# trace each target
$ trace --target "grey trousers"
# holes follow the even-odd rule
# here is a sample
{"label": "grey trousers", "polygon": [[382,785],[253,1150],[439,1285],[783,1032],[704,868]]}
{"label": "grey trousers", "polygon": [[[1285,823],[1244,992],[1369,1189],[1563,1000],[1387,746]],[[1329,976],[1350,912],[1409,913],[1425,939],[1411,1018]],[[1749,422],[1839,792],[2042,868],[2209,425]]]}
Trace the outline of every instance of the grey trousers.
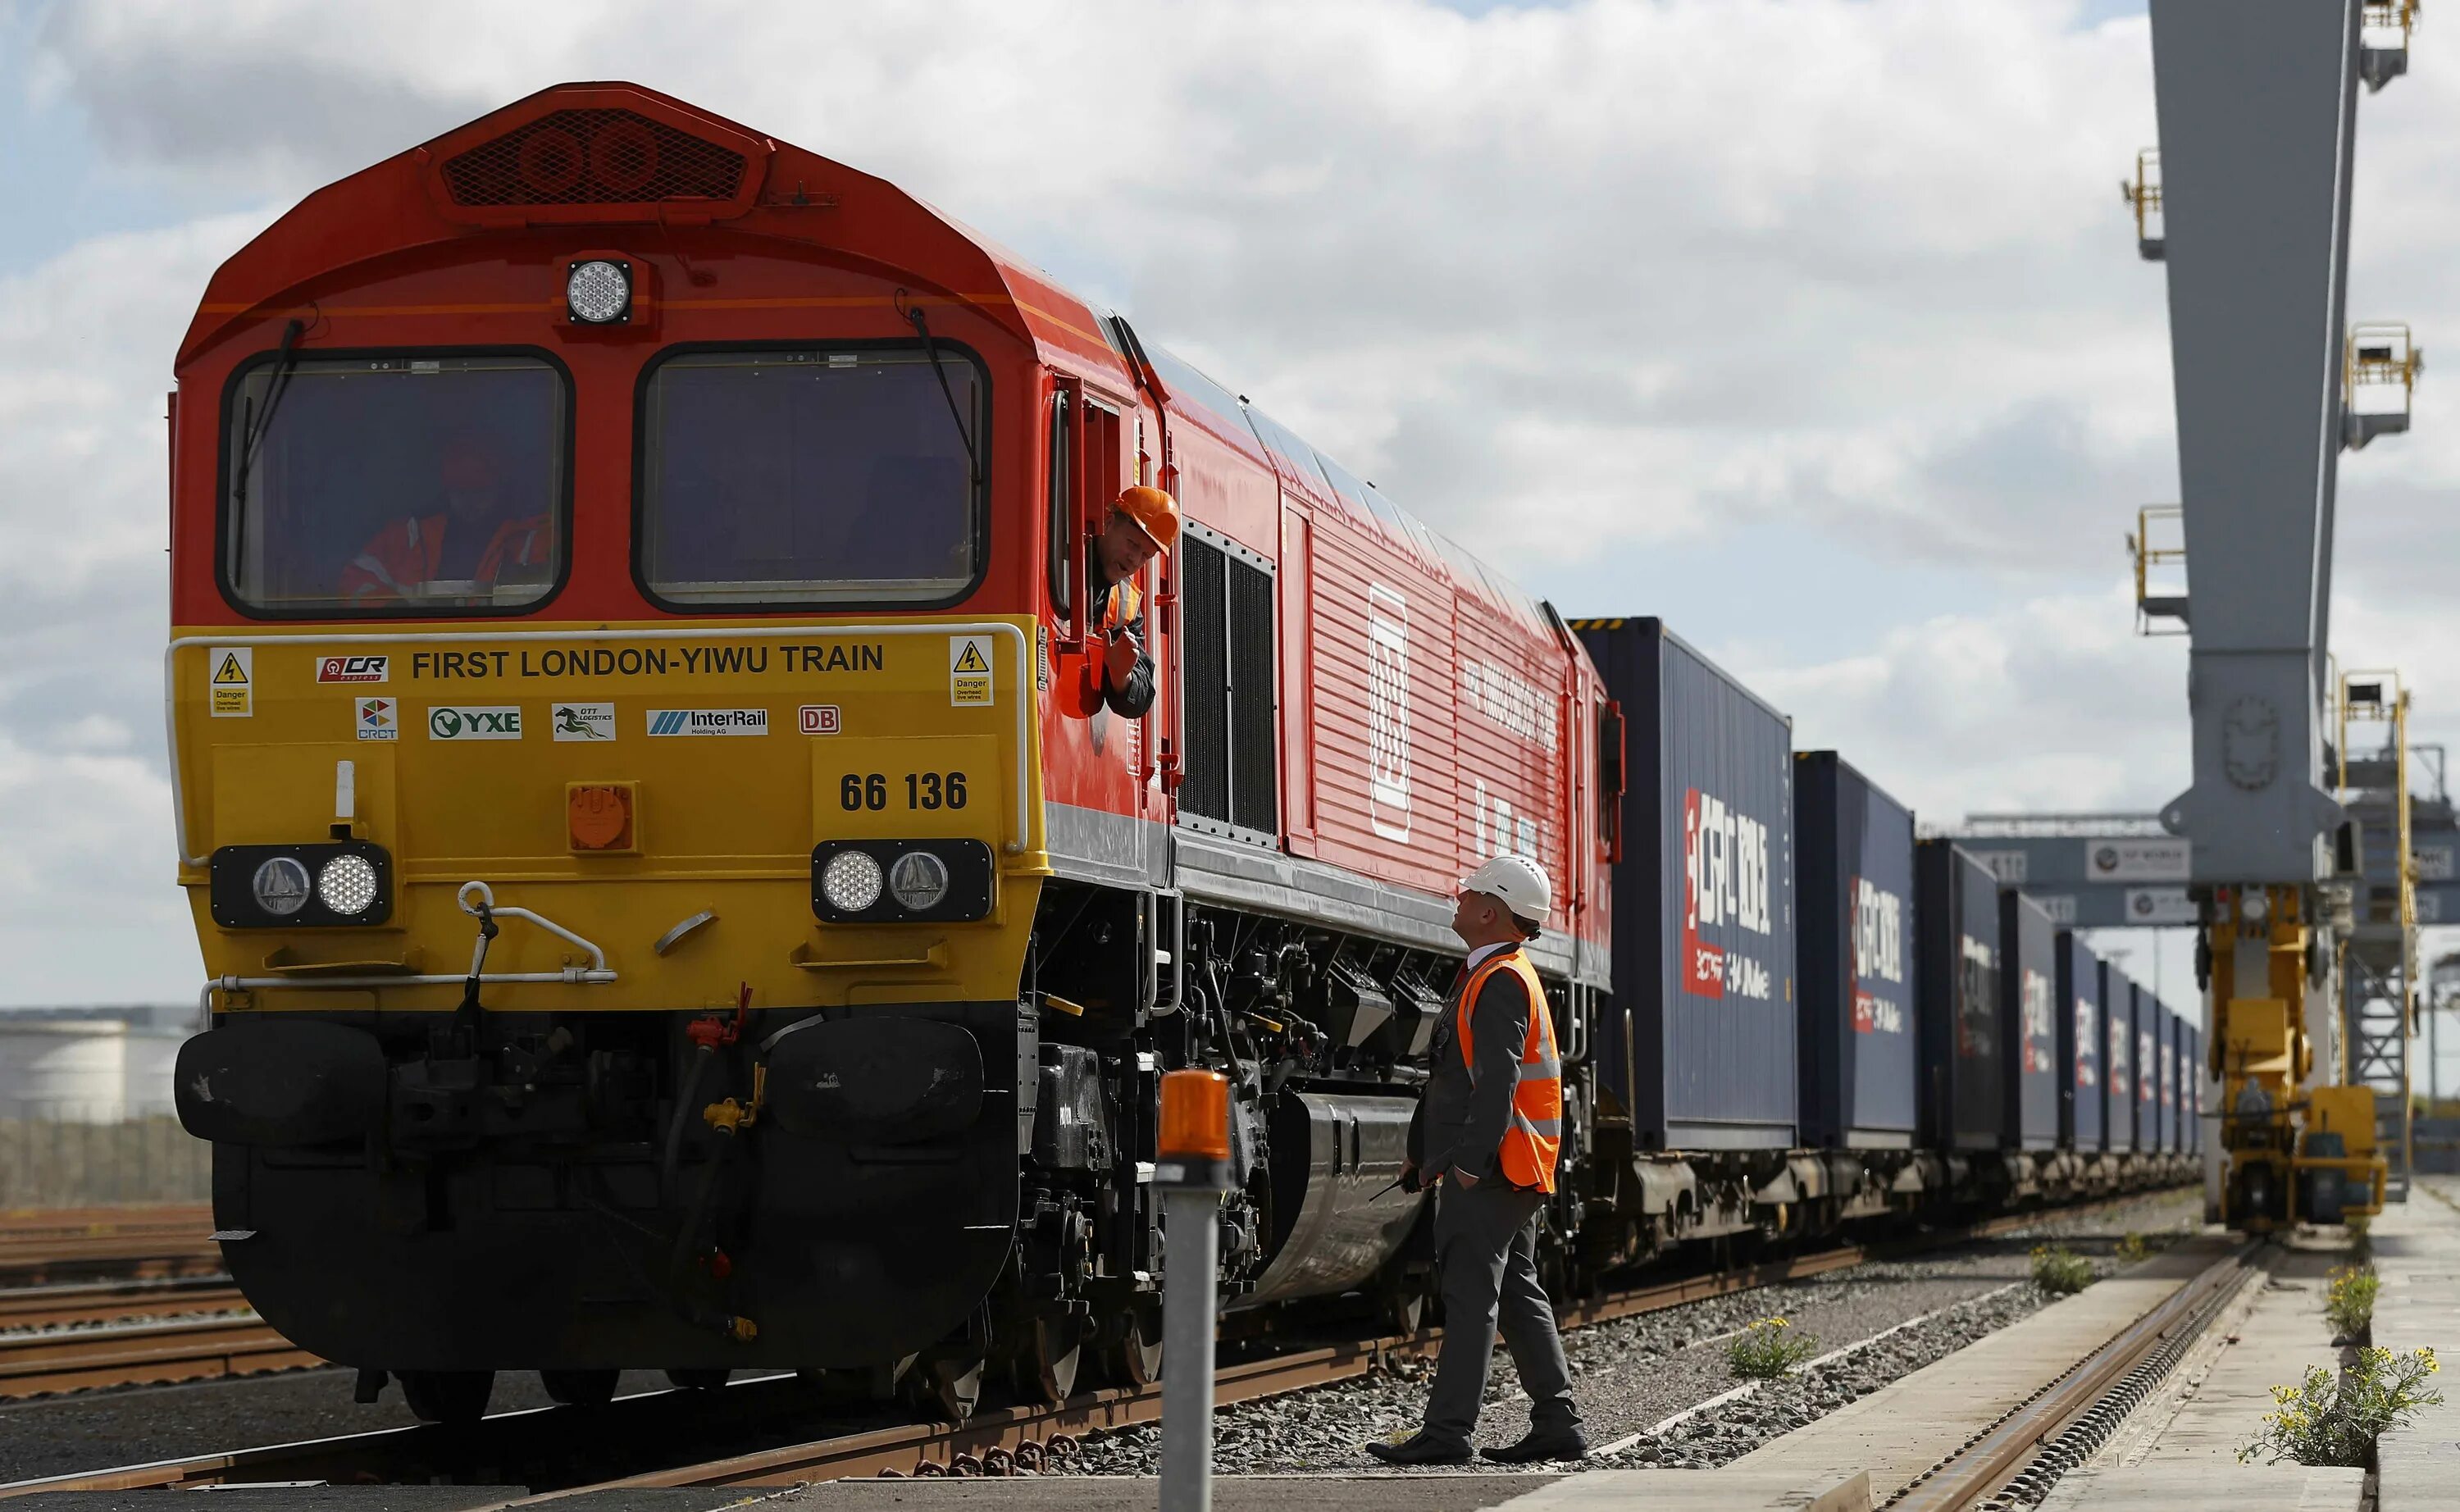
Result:
{"label": "grey trousers", "polygon": [[1533,1426],[1551,1431],[1580,1424],[1557,1326],[1535,1266],[1535,1234],[1544,1194],[1515,1189],[1495,1180],[1464,1192],[1448,1182],[1439,1188],[1434,1233],[1446,1333],[1423,1427],[1428,1437],[1451,1445],[1468,1445],[1482,1406],[1497,1323],[1530,1401]]}

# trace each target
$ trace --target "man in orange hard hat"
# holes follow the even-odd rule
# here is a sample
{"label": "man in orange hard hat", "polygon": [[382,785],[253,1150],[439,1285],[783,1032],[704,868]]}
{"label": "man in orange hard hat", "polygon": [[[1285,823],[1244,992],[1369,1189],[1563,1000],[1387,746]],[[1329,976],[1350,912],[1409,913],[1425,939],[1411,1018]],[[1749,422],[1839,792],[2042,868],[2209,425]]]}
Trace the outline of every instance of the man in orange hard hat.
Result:
{"label": "man in orange hard hat", "polygon": [[1155,699],[1154,665],[1144,647],[1143,603],[1136,581],[1153,558],[1170,553],[1179,537],[1179,507],[1167,492],[1156,487],[1135,485],[1123,489],[1088,552],[1088,581],[1099,586],[1087,612],[1093,643],[1085,658],[1066,657],[1060,665],[1057,691],[1064,713],[1088,719],[1104,707],[1124,718],[1141,718]]}
{"label": "man in orange hard hat", "polygon": [[1443,1350],[1421,1431],[1403,1442],[1365,1445],[1379,1459],[1402,1465],[1467,1463],[1488,1377],[1497,1320],[1531,1404],[1532,1429],[1515,1444],[1483,1450],[1489,1459],[1512,1463],[1581,1458],[1587,1448],[1556,1324],[1534,1262],[1538,1218],[1553,1191],[1561,1127],[1561,1075],[1545,991],[1522,947],[1539,934],[1552,904],[1545,872],[1522,856],[1503,855],[1489,861],[1459,884],[1453,927],[1472,951],[1435,1029],[1427,1088],[1410,1128],[1404,1185],[1438,1184],[1434,1237],[1447,1333],[1466,1347]]}

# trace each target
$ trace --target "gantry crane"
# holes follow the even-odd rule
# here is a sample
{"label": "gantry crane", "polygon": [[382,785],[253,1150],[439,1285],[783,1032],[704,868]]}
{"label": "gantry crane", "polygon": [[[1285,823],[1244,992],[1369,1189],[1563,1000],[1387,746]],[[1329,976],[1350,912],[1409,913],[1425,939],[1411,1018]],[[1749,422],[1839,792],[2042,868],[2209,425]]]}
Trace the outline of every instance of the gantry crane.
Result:
{"label": "gantry crane", "polygon": [[[2180,472],[2180,554],[2154,558],[2149,516],[2135,535],[2140,623],[2174,619],[2189,633],[2193,785],[2160,811],[2165,828],[2192,841],[2191,891],[2198,913],[2198,969],[2207,995],[2207,1107],[2218,1111],[2218,1138],[2206,1140],[2208,1214],[2250,1230],[2374,1209],[2386,1194],[2375,1091],[2345,1083],[2337,988],[2355,929],[2358,841],[2325,764],[2327,721],[2352,704],[2333,679],[2327,651],[2335,495],[2340,451],[2407,427],[2407,394],[2422,365],[2405,328],[2362,328],[2351,340],[2344,307],[2358,86],[2379,87],[2404,71],[2417,6],[2351,0],[2151,0],[2160,141],[2127,184],[2142,256],[2164,264],[2168,284]],[[2187,569],[2193,586],[2156,585],[2154,566]]]}

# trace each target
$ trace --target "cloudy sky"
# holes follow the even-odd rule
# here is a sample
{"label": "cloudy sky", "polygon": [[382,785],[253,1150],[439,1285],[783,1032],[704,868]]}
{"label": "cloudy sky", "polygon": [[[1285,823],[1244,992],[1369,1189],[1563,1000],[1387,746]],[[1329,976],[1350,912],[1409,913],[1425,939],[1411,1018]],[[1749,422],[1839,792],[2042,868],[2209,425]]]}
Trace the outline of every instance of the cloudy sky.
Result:
{"label": "cloudy sky", "polygon": [[[0,1003],[175,998],[192,991],[198,954],[174,889],[159,705],[163,565],[162,401],[173,346],[212,266],[308,190],[543,85],[570,78],[632,78],[891,180],[981,226],[1213,372],[1570,613],[1659,613],[1795,716],[1799,747],[1837,746],[1938,823],[1976,810],[2150,808],[2185,786],[2184,642],[2133,637],[2122,541],[2138,504],[2176,497],[2162,273],[2137,261],[2116,182],[2154,134],[2151,58],[2141,0],[1681,0],[1519,5],[1424,0],[1208,0],[1142,4],[956,0],[902,7],[729,3],[340,8],[287,0],[0,0],[0,948],[13,966]],[[2423,387],[2416,433],[2343,461],[2337,624],[2343,664],[2404,663],[2427,737],[2460,732],[2459,616],[2442,576],[2459,563],[2460,385]],[[2460,70],[2426,32],[2415,73],[2362,108],[2351,313],[2452,330],[2460,181],[2441,169],[2460,118]],[[2191,998],[2181,948],[2169,943],[2165,991]]]}

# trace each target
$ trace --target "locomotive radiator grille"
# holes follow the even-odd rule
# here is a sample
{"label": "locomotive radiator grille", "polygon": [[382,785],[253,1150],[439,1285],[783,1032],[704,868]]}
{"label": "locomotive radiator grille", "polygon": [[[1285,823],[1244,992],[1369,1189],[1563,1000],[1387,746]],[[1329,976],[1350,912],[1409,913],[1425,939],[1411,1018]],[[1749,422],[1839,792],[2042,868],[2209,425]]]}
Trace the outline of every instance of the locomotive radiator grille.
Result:
{"label": "locomotive radiator grille", "polygon": [[681,199],[725,201],[739,192],[747,162],[740,154],[625,109],[571,109],[558,112],[449,159],[441,168],[443,179],[454,203],[475,207],[650,202]]}

